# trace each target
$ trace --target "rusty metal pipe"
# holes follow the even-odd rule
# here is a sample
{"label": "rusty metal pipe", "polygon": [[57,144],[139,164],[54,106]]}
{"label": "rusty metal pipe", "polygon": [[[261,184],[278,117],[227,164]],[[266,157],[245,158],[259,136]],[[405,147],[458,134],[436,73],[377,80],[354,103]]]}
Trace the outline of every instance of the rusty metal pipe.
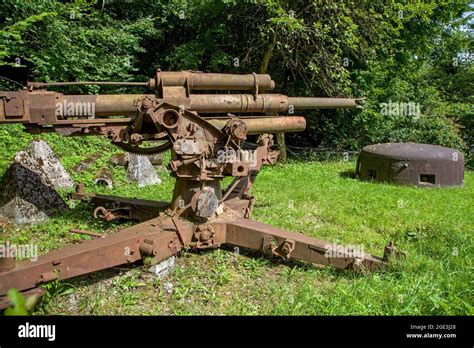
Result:
{"label": "rusty metal pipe", "polygon": [[190,109],[198,112],[209,113],[236,112],[240,113],[253,112],[288,112],[288,99],[286,96],[278,94],[260,94],[256,96],[249,94],[217,94],[213,95],[192,95],[190,98]]}
{"label": "rusty metal pipe", "polygon": [[40,82],[28,82],[27,86],[33,89],[37,89],[50,87],[63,86],[69,86],[90,85],[106,85],[111,86],[109,85],[118,86],[138,86],[147,87],[149,83],[145,82],[130,82],[96,81],[79,81],[75,82],[52,82],[48,83]]}
{"label": "rusty metal pipe", "polygon": [[[87,123],[98,122],[100,117],[119,116],[132,117],[137,114],[136,100],[145,96],[155,97],[151,94],[91,95],[64,95],[60,93],[45,91],[21,92],[1,92],[0,97],[4,99],[4,103],[0,103],[0,123],[28,123],[34,118],[41,117],[42,124],[60,124],[62,117],[61,110],[66,117],[87,117]],[[316,109],[360,107],[361,99],[341,98],[296,98],[278,94],[260,94],[256,96],[249,94],[194,94],[188,98],[166,99],[158,99],[158,102],[165,102],[180,106],[182,105],[189,110],[204,114],[221,113],[280,113],[287,112],[292,113],[293,109]],[[85,119],[76,122],[86,121]]]}
{"label": "rusty metal pipe", "polygon": [[273,90],[275,86],[274,82],[268,74],[234,74],[212,73],[207,73],[190,71],[170,72],[162,72],[158,71],[155,78],[150,80],[150,87],[158,90],[162,87],[177,86],[186,86],[191,90],[253,90],[257,86],[260,91],[269,90]]}
{"label": "rusty metal pipe", "polygon": [[362,104],[363,98],[353,99],[355,98],[328,98],[306,97],[288,97],[288,104],[296,109],[325,109],[348,108],[362,108]]}
{"label": "rusty metal pipe", "polygon": [[[241,113],[254,112],[288,112],[288,97],[283,95],[275,94],[260,94],[256,98],[250,94],[197,94],[185,99],[160,99],[160,101],[169,102],[176,105],[186,105],[190,110],[205,113],[222,113],[237,112]],[[134,105],[134,101],[141,97],[146,96],[153,97],[153,95],[123,94],[121,95],[64,95],[59,97],[60,102],[66,105],[69,103],[76,105],[86,103],[95,103],[95,116],[132,116],[136,114],[137,109]]]}
{"label": "rusty metal pipe", "polygon": [[78,234],[87,235],[96,238],[103,238],[107,236],[104,234],[94,233],[94,232],[78,229],[70,229],[69,232],[74,234]]}
{"label": "rusty metal pipe", "polygon": [[[250,94],[201,94],[196,95],[191,95],[188,99],[178,100],[170,100],[160,99],[175,104],[189,105],[190,110],[205,113],[225,113],[229,112],[244,113],[263,112],[261,113],[280,112],[288,112],[291,106],[294,110],[301,109],[323,109],[346,108],[360,108],[361,99],[343,98],[310,98],[288,97],[284,95],[276,94],[261,94],[256,97]],[[64,95],[63,98],[68,102],[78,103],[85,102],[95,102],[95,111],[97,116],[131,116],[136,114],[136,108],[133,101],[143,96],[134,94],[125,94],[123,95]]]}
{"label": "rusty metal pipe", "polygon": [[56,86],[89,85],[110,85],[139,86],[148,87],[152,90],[159,90],[164,87],[186,86],[190,90],[256,90],[257,88],[261,91],[270,90],[274,89],[275,83],[268,74],[236,74],[206,73],[189,71],[171,72],[164,72],[158,71],[155,78],[150,79],[148,82],[122,82],[100,81],[55,82],[48,83],[38,82],[29,82],[28,87],[35,89]]}
{"label": "rusty metal pipe", "polygon": [[[244,118],[240,119],[246,124],[249,135],[255,135],[265,133],[297,132],[303,131],[306,127],[306,121],[304,117],[298,116],[278,116],[274,117],[266,117]],[[229,120],[227,119],[212,118],[207,120],[219,129],[223,129]]]}

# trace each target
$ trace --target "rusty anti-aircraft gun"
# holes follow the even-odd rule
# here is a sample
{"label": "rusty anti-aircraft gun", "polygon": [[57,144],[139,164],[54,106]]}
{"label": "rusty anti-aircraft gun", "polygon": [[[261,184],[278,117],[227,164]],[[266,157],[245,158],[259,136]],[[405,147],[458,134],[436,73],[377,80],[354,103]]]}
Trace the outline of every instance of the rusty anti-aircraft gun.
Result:
{"label": "rusty anti-aircraft gun", "polygon": [[[124,264],[137,262],[150,255],[156,264],[184,249],[206,249],[228,244],[256,250],[288,260],[295,259],[345,269],[363,269],[372,271],[386,264],[388,256],[396,252],[392,244],[387,246],[383,258],[364,253],[342,257],[330,252],[340,250],[334,244],[251,220],[254,198],[248,193],[262,165],[274,164],[279,154],[273,147],[272,133],[304,131],[306,125],[305,118],[300,116],[267,116],[300,109],[359,108],[359,99],[289,97],[278,94],[263,94],[276,86],[267,74],[220,74],[185,71],[181,72],[159,72],[147,82],[91,82],[29,83],[28,88],[15,92],[0,92],[0,124],[21,122],[29,133],[56,131],[62,135],[104,135],[125,151],[145,156],[171,150],[169,168],[176,179],[172,203],[92,194],[84,192],[84,187],[79,184],[74,198],[91,201],[96,207],[93,214],[108,221],[119,218],[133,219],[141,222],[104,238],[90,240],[41,256],[36,262],[24,261],[15,264],[14,260],[0,259],[3,271],[0,275],[0,296],[4,296],[11,287],[24,291],[56,279],[65,279]],[[100,95],[68,95],[43,89],[52,86],[63,86],[72,84],[125,85],[149,87],[153,94]],[[257,150],[245,151],[240,147],[248,135],[259,135]],[[80,112],[89,103],[95,106],[95,117],[86,117]],[[57,112],[57,105],[75,105],[67,115]],[[227,175],[235,178],[225,190],[221,189],[221,181]],[[226,91],[226,94],[202,94],[203,91]],[[145,143],[155,143],[152,147],[144,147]],[[235,94],[237,90],[248,94]]]}

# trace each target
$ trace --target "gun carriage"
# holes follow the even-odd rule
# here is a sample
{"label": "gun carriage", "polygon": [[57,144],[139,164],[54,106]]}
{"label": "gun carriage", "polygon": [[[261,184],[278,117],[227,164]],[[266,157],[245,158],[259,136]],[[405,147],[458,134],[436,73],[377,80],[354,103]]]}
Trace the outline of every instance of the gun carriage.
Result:
{"label": "gun carriage", "polygon": [[[103,135],[123,150],[140,155],[149,155],[171,150],[169,169],[176,180],[172,202],[164,202],[126,198],[86,193],[82,184],[78,185],[75,198],[90,201],[95,207],[94,216],[109,221],[115,219],[133,219],[140,223],[103,238],[90,240],[41,256],[36,262],[26,261],[14,263],[6,259],[0,260],[4,265],[0,274],[0,296],[5,295],[10,288],[26,291],[56,279],[61,280],[124,264],[137,262],[150,255],[155,264],[183,250],[215,248],[227,244],[252,249],[287,260],[302,260],[317,264],[333,266],[342,269],[375,270],[384,265],[395,249],[391,244],[386,247],[383,258],[367,254],[346,256],[334,255],[339,247],[331,243],[255,221],[251,219],[255,199],[249,192],[262,166],[275,164],[279,153],[274,147],[271,133],[304,131],[306,124],[305,117],[293,114],[297,109],[360,108],[360,99],[292,97],[269,93],[276,85],[267,74],[238,75],[194,72],[190,71],[168,72],[159,71],[148,82],[85,82],[29,83],[28,88],[14,92],[0,92],[0,124],[21,123],[29,133],[38,133],[55,131],[65,136]],[[141,86],[149,89],[150,94],[68,95],[44,89],[55,86],[64,86],[76,84],[118,85]],[[260,135],[256,150],[243,150],[242,145],[248,135]],[[235,177],[226,189],[221,187],[222,179],[228,176]],[[85,112],[91,105],[93,114]]]}

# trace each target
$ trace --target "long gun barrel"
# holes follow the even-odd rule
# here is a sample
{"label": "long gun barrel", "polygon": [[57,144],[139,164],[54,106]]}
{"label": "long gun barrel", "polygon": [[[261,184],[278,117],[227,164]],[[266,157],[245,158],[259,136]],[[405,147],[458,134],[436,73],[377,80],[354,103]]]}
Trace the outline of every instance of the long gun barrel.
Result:
{"label": "long gun barrel", "polygon": [[[256,134],[261,133],[302,131],[305,127],[304,118],[294,116],[294,110],[314,109],[361,108],[361,99],[343,98],[290,97],[280,94],[263,94],[259,92],[273,90],[276,85],[268,74],[247,74],[243,75],[207,73],[187,71],[177,72],[166,72],[158,71],[155,77],[146,82],[69,82],[47,83],[29,83],[29,88],[16,92],[0,92],[0,123],[22,123],[31,131],[51,131],[45,126],[52,126],[56,128],[74,127],[87,132],[87,127],[123,126],[132,123],[137,114],[137,101],[147,97],[154,98],[160,103],[168,103],[189,111],[196,112],[206,119],[212,119],[216,125],[223,123],[219,118],[228,120],[227,113],[237,113],[248,124],[249,132]],[[115,94],[93,95],[67,95],[42,89],[46,87],[76,85],[85,84],[145,86],[152,90],[155,94]],[[251,93],[241,94],[232,93],[224,94],[192,94],[193,91],[224,91],[251,91]],[[267,113],[287,113],[292,116],[279,116],[267,117]],[[122,118],[109,118],[115,115]],[[69,134],[78,134],[70,130]]]}
{"label": "long gun barrel", "polygon": [[[288,112],[293,113],[292,110],[315,109],[360,108],[360,99],[342,98],[314,98],[290,97],[279,94],[260,94],[256,96],[249,94],[195,94],[185,98],[161,98],[160,100],[164,102],[170,102],[178,105],[182,105],[190,110],[202,113],[273,113]],[[58,93],[53,95],[38,91],[25,94],[23,98],[28,97],[33,100],[53,100],[57,103],[65,105],[95,105],[95,116],[132,116],[136,114],[135,100],[141,97],[154,95],[120,94],[100,95],[65,95]]]}

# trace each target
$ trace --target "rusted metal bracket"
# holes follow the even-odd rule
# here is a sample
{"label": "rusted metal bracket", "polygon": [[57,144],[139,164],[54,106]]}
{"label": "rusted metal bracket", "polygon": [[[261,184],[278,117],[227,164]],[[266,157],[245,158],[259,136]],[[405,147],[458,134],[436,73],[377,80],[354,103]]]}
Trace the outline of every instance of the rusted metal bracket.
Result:
{"label": "rusted metal bracket", "polygon": [[148,248],[144,245],[152,241],[152,254],[158,259],[164,259],[178,252],[182,248],[174,231],[174,226],[169,218],[157,217],[103,238],[86,241],[39,257],[37,261],[26,261],[18,262],[15,268],[0,273],[0,295],[5,295],[10,288],[15,288],[19,290],[25,290],[34,288],[46,282],[57,279],[62,280],[100,270],[128,263],[132,263],[141,260],[144,254],[149,255]]}
{"label": "rusted metal bracket", "polygon": [[280,257],[286,260],[298,260],[307,261],[316,264],[331,266],[342,269],[364,270],[374,271],[387,264],[382,258],[365,253],[351,251],[349,248],[325,241],[320,240],[298,233],[283,230],[270,225],[242,218],[225,222],[226,226],[226,243],[256,250]]}
{"label": "rusted metal bracket", "polygon": [[404,258],[406,257],[406,253],[401,251],[395,246],[393,241],[391,241],[385,246],[384,251],[383,259],[386,263],[393,259],[399,259]]}
{"label": "rusted metal bracket", "polygon": [[72,195],[72,199],[87,201],[96,206],[93,214],[94,218],[101,218],[106,221],[110,221],[116,219],[125,219],[141,221],[146,221],[158,216],[162,212],[169,208],[169,203],[142,199],[128,198],[90,193],[85,192],[82,184],[78,184],[76,188],[76,193]]}

